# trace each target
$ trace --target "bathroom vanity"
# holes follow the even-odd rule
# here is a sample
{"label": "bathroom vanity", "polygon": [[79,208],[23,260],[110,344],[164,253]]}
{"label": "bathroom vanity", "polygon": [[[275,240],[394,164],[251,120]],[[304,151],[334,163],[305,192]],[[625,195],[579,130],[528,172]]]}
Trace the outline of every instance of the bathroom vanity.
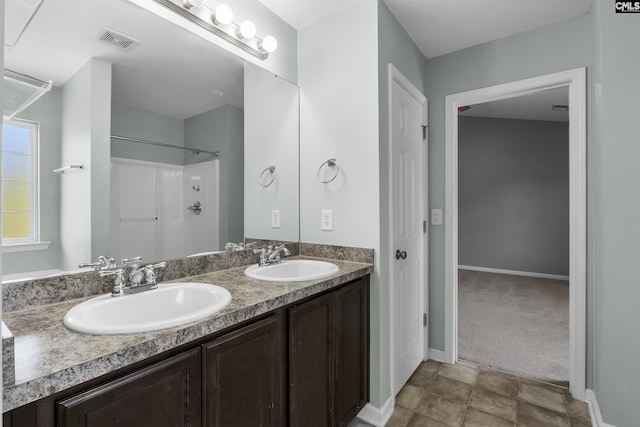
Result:
{"label": "bathroom vanity", "polygon": [[[67,330],[62,324],[62,317],[69,308],[86,298],[29,308],[7,313],[4,320],[14,335],[16,384],[4,389],[4,426],[111,426],[115,425],[184,426],[329,426],[348,425],[369,399],[369,275],[372,271],[371,263],[330,260],[341,268],[337,275],[323,280],[288,283],[268,283],[248,278],[243,273],[245,265],[188,277],[189,281],[217,284],[230,290],[233,300],[227,308],[198,322],[155,332],[106,336],[85,335]],[[215,254],[208,257],[223,257],[227,254]]]}

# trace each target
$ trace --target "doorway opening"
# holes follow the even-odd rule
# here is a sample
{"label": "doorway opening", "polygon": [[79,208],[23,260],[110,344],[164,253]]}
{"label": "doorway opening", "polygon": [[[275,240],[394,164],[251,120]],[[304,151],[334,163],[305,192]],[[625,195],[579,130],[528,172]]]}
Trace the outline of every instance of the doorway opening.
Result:
{"label": "doorway opening", "polygon": [[566,87],[568,91],[569,138],[569,271],[569,379],[571,392],[574,397],[581,400],[585,398],[586,308],[586,70],[582,68],[446,96],[446,157],[445,276],[445,363],[455,363],[459,358],[458,343],[459,313],[458,309],[459,227],[458,199],[459,195],[458,166],[459,157],[458,108],[466,106],[530,95],[545,90]]}
{"label": "doorway opening", "polygon": [[536,92],[532,94],[458,108],[458,354],[461,359],[529,378],[568,387],[569,331],[569,203],[568,86]]}

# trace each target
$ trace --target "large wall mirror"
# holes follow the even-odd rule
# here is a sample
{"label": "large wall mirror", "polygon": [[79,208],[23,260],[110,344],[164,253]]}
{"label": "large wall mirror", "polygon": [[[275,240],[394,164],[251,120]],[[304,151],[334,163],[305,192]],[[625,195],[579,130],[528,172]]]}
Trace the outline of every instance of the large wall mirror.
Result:
{"label": "large wall mirror", "polygon": [[[34,124],[38,142],[32,169],[22,157],[27,172],[37,172],[19,182],[3,181],[3,218],[30,210],[39,217],[36,226],[41,241],[50,242],[46,249],[17,244],[12,248],[3,245],[3,280],[15,279],[17,273],[77,270],[78,263],[94,261],[99,254],[120,258],[142,255],[145,262],[223,250],[226,243],[254,239],[299,241],[298,87],[286,81],[125,0],[44,0],[28,23],[29,9],[38,1],[6,0],[5,27],[5,69],[53,84],[52,89],[13,118],[15,126]],[[31,178],[38,183],[37,197],[27,200],[11,191],[19,184],[28,184]],[[5,168],[21,154],[6,151],[3,155]],[[3,233],[5,244],[12,241],[18,231]],[[5,104],[13,93],[4,90]],[[25,20],[24,33],[16,22]]]}

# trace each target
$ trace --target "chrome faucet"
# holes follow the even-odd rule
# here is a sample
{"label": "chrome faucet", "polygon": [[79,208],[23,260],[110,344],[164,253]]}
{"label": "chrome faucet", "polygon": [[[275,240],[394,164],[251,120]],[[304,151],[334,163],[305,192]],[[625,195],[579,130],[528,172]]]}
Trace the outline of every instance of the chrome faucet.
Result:
{"label": "chrome faucet", "polygon": [[96,271],[101,270],[117,268],[117,266],[114,258],[109,258],[105,256],[99,256],[96,261],[97,262],[91,263],[85,263],[79,264],[78,268],[82,268],[91,267]]}
{"label": "chrome faucet", "polygon": [[116,297],[125,295],[124,289],[126,286],[126,281],[124,277],[124,270],[120,268],[113,270],[104,270],[97,273],[102,277],[110,275],[115,275],[115,277],[111,295],[112,297]]}
{"label": "chrome faucet", "polygon": [[228,242],[225,246],[225,250],[228,251],[239,251],[243,250],[248,249],[256,245],[256,242],[250,242],[245,244],[244,242],[236,243],[232,242]]}
{"label": "chrome faucet", "polygon": [[290,256],[290,251],[283,245],[274,246],[270,245],[266,248],[253,249],[253,252],[260,254],[260,257],[258,265],[263,266],[279,263],[281,260],[281,254],[284,256]]}
{"label": "chrome faucet", "polygon": [[142,268],[144,275],[144,286],[150,285],[152,290],[153,289],[157,288],[157,281],[156,274],[154,270],[156,268],[163,268],[167,266],[167,262],[161,262],[156,264],[151,265],[147,265]]}
{"label": "chrome faucet", "polygon": [[[141,257],[134,257],[136,258],[123,259],[121,266],[114,269],[102,270],[97,273],[102,277],[111,275],[115,276],[112,295],[114,297],[141,292],[157,288],[157,280],[154,268],[162,268],[167,266],[167,262],[162,262],[155,264],[150,264],[141,268],[138,264],[133,264],[133,261],[141,260]],[[128,275],[124,273],[127,266],[131,269]]]}

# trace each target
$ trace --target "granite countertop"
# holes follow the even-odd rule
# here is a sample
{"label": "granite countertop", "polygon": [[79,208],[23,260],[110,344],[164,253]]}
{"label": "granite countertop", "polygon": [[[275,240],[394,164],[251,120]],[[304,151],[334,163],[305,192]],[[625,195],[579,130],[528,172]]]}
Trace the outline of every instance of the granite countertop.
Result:
{"label": "granite countertop", "polygon": [[2,318],[13,335],[15,367],[15,384],[3,390],[3,411],[7,411],[34,401],[166,351],[188,343],[228,327],[366,275],[373,271],[372,264],[356,262],[330,260],[340,267],[339,274],[329,279],[294,283],[268,283],[247,278],[243,273],[246,266],[233,268],[180,279],[174,282],[190,281],[216,284],[229,290],[233,299],[226,308],[197,322],[155,332],[102,336],[90,335],[73,332],[63,326],[62,318],[70,308],[91,297],[71,300],[7,313]]}

